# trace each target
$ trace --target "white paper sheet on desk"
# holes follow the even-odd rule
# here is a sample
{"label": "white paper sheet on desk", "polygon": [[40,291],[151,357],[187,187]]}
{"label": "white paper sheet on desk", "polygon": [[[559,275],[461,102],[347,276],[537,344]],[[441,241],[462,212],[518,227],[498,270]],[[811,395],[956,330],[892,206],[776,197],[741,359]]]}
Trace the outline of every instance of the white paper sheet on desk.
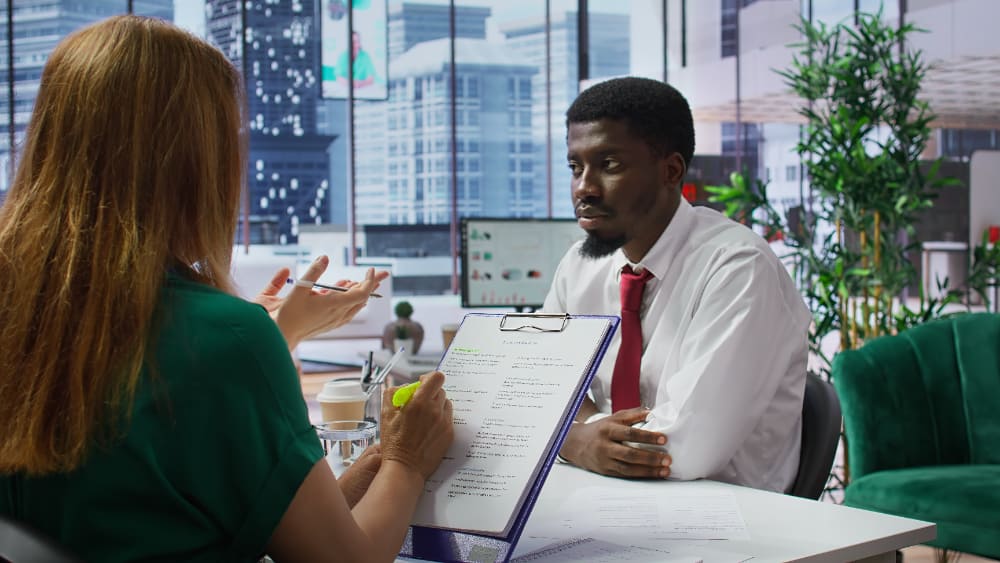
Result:
{"label": "white paper sheet on desk", "polygon": [[547,546],[541,549],[514,558],[511,563],[526,563],[530,562],[549,563],[568,563],[572,562],[601,563],[633,562],[642,563],[701,563],[701,558],[672,554],[667,550],[618,544],[592,538],[576,538]]}
{"label": "white paper sheet on desk", "polygon": [[625,536],[633,538],[637,536],[652,540],[693,539],[716,540],[749,539],[749,534],[734,495],[726,492],[684,493],[673,494],[666,488],[663,495],[643,495],[629,494],[614,487],[592,487],[576,491],[563,503],[563,514],[573,514],[572,520],[566,519],[558,523],[564,528],[569,527],[578,532],[604,537]]}

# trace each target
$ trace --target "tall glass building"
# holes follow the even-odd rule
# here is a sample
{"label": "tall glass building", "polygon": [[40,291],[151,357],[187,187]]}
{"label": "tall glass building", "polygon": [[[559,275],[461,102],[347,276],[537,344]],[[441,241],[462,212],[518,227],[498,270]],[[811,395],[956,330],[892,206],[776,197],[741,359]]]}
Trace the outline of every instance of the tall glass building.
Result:
{"label": "tall glass building", "polygon": [[[13,133],[15,152],[11,154],[11,134],[0,135],[0,177],[0,202],[11,181],[12,155],[16,161],[16,147],[21,142],[38,92],[42,69],[50,53],[57,43],[74,30],[107,17],[123,13],[126,7],[125,0],[17,0],[10,15],[13,25],[13,37],[8,38],[7,25],[0,25],[0,60],[5,63],[0,69],[0,116],[10,116],[9,75],[6,64],[8,57],[8,43],[16,45],[13,51],[13,85],[14,97],[13,120],[8,131]],[[134,12],[171,20],[174,12],[173,0],[134,0]]]}
{"label": "tall glass building", "polygon": [[[449,110],[450,52],[448,38],[418,43],[390,63],[390,97],[387,108],[375,103],[359,106],[359,129],[367,132],[356,140],[359,160],[356,188],[359,200],[359,224],[448,224],[451,216],[451,114]],[[456,129],[457,204],[459,216],[505,215],[530,216],[535,206],[531,150],[531,78],[537,69],[521,62],[500,47],[481,39],[456,39],[456,52],[461,54],[456,64]],[[385,166],[368,165],[384,161]]]}
{"label": "tall glass building", "polygon": [[[252,0],[245,3],[247,13],[240,15],[240,0],[207,0],[206,9],[208,37],[243,70],[247,90],[250,139],[250,153],[248,177],[250,242],[285,244],[295,242],[301,223],[321,224],[329,215],[329,148],[335,136],[320,133],[317,126],[317,105],[321,103],[319,77],[320,33],[315,0]],[[240,42],[242,24],[246,43]]]}
{"label": "tall glass building", "polygon": [[[502,30],[511,49],[527,62],[540,69],[532,78],[533,102],[532,106],[533,120],[532,137],[534,161],[534,182],[541,195],[551,180],[552,189],[551,208],[549,198],[540,196],[536,201],[536,216],[570,217],[574,214],[569,189],[571,177],[566,162],[566,149],[565,112],[577,95],[579,79],[577,56],[579,45],[576,11],[564,11],[549,16],[549,56],[552,60],[549,87],[543,69],[546,62],[546,23],[543,17],[507,24]],[[590,71],[593,76],[608,77],[627,75],[630,68],[630,43],[621,39],[629,35],[629,15],[591,12],[588,17],[590,29],[590,49],[595,55],[591,62]],[[546,118],[550,125],[546,129]]]}

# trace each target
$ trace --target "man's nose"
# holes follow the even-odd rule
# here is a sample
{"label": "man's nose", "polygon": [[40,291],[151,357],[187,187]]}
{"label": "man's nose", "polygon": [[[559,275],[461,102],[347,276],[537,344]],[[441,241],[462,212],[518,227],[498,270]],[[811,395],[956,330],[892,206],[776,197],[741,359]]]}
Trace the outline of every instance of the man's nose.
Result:
{"label": "man's nose", "polygon": [[579,176],[575,178],[572,185],[573,197],[578,200],[585,200],[600,197],[602,191],[599,181],[594,172],[590,167],[585,167]]}

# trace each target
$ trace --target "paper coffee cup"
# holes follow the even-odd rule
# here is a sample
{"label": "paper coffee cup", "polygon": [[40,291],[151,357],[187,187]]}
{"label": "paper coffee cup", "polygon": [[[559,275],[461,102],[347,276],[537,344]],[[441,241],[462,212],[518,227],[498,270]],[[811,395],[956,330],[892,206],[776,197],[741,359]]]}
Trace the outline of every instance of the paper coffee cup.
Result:
{"label": "paper coffee cup", "polygon": [[458,330],[460,325],[456,323],[450,324],[444,324],[441,326],[443,346],[446,351],[449,347],[455,335]]}
{"label": "paper coffee cup", "polygon": [[321,391],[316,398],[320,405],[323,421],[350,420],[364,420],[367,397],[362,389],[360,381],[353,379],[349,380],[335,380],[325,383]]}

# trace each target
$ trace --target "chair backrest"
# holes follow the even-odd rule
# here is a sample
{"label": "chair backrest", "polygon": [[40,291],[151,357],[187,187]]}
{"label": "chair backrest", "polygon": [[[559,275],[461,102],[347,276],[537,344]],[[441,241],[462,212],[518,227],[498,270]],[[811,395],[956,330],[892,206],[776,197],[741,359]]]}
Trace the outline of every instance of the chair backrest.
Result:
{"label": "chair backrest", "polygon": [[929,321],[898,333],[869,340],[860,349],[840,351],[833,359],[832,375],[842,406],[851,478],[857,479],[872,472],[902,468],[968,464],[1000,464],[1000,411],[997,407],[1000,386],[1000,315],[991,313],[965,313],[957,316]]}
{"label": "chair backrest", "polygon": [[841,426],[841,411],[839,399],[831,384],[810,373],[807,377],[803,400],[801,449],[797,476],[788,494],[804,498],[819,499],[823,491],[831,470],[839,441]]}
{"label": "chair backrest", "polygon": [[81,561],[63,548],[50,538],[34,529],[7,516],[0,514],[0,561],[7,561],[11,563],[77,563]]}

